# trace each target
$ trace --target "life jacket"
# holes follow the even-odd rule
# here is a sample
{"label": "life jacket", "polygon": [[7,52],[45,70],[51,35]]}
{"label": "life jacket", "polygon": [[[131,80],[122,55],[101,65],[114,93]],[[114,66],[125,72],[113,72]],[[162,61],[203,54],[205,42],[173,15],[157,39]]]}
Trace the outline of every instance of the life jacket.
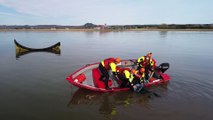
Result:
{"label": "life jacket", "polygon": [[147,63],[146,56],[141,56],[143,57],[138,58],[138,62],[141,67],[143,67],[147,65]]}
{"label": "life jacket", "polygon": [[149,63],[151,67],[156,67],[156,61],[155,60],[151,58],[151,61],[150,59]]}
{"label": "life jacket", "polygon": [[145,73],[142,73],[142,74],[138,71],[137,70],[135,74],[133,74],[131,73],[129,68],[125,68],[121,70],[120,73],[121,75],[125,77],[125,78],[129,80],[129,81],[131,84],[136,76],[141,82],[143,82],[144,76],[145,78]]}
{"label": "life jacket", "polygon": [[129,68],[123,68],[123,69],[119,71],[119,74],[125,78],[128,79],[128,80],[131,84],[134,77],[133,74],[132,75]]}
{"label": "life jacket", "polygon": [[140,63],[144,61],[145,60],[145,56],[141,56],[143,57],[138,58],[137,62]]}
{"label": "life jacket", "polygon": [[129,75],[127,74],[130,74],[130,69],[128,68],[121,68],[123,69],[119,69],[119,74],[123,76],[125,76],[125,78],[130,78],[128,77]]}
{"label": "life jacket", "polygon": [[110,70],[111,69],[110,64],[110,63],[114,63],[115,59],[113,58],[108,58],[104,60],[100,63],[104,66],[102,67],[104,67],[108,70]]}
{"label": "life jacket", "polygon": [[151,58],[148,60],[147,61],[146,56],[143,56],[137,59],[139,60],[137,61],[141,67],[146,67],[144,66],[150,65],[152,68],[153,66],[156,67],[156,61],[155,60]]}
{"label": "life jacket", "polygon": [[133,75],[136,77],[141,81],[139,82],[143,82],[144,76],[145,78],[145,73],[140,73],[139,71],[135,71],[137,72]]}

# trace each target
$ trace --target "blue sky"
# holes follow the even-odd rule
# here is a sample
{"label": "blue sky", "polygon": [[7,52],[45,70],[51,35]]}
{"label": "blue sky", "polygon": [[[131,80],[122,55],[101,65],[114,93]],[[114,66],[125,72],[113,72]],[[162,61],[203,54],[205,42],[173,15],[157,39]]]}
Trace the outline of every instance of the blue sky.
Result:
{"label": "blue sky", "polygon": [[67,25],[82,25],[89,22],[96,24],[118,25],[133,24],[160,24],[164,23],[169,24],[213,24],[213,0],[41,0],[43,1],[35,0],[0,0],[0,25],[42,25],[46,24]]}

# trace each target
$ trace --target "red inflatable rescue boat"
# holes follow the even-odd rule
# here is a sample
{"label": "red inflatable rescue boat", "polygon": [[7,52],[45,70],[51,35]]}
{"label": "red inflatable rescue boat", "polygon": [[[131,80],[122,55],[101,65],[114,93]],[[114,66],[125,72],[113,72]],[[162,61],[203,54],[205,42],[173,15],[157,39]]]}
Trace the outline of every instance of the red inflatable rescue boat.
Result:
{"label": "red inflatable rescue boat", "polygon": [[[119,88],[119,86],[117,82],[115,81],[113,76],[111,72],[109,72],[110,78],[109,82],[108,83],[109,87],[113,89],[109,90],[105,89],[105,85],[104,82],[99,80],[100,76],[100,72],[98,68],[99,63],[94,63],[92,64],[88,64],[81,68],[77,70],[66,78],[70,83],[80,88],[84,88],[89,90],[101,92],[107,92],[126,91],[130,89],[131,88]],[[162,64],[158,66],[150,76],[148,83],[144,84],[145,87],[150,87],[148,86],[163,84],[167,83],[170,79],[170,78],[167,74],[163,73],[169,68],[169,64],[167,63],[162,63]],[[130,68],[128,69],[134,68],[136,67],[135,62],[135,60],[122,60],[121,63],[122,64],[117,67],[122,68]]]}

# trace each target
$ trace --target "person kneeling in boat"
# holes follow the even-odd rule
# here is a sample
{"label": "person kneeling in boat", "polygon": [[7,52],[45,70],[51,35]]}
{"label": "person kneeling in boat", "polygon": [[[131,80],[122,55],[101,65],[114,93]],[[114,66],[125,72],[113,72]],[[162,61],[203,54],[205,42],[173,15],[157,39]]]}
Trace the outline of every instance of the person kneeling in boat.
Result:
{"label": "person kneeling in boat", "polygon": [[130,79],[129,83],[130,81],[130,89],[134,91],[134,92],[141,93],[143,89],[144,82],[145,72],[145,68],[140,68],[140,70],[138,70],[132,69],[131,72],[133,75],[133,79]]}
{"label": "person kneeling in boat", "polygon": [[146,80],[148,80],[150,76],[149,75],[150,70],[152,72],[154,72],[154,70],[156,67],[156,62],[152,57],[152,53],[151,52],[149,53],[145,56],[143,56],[137,59],[138,69],[143,68],[144,66],[145,70],[145,78],[147,83],[148,81]]}
{"label": "person kneeling in boat", "polygon": [[118,70],[119,72],[118,71],[118,76],[119,80],[121,80],[122,81],[119,87],[122,88],[126,88],[130,87],[129,80],[130,79],[134,76],[131,76],[134,74],[130,72],[132,71],[128,68],[123,68]]}
{"label": "person kneeling in boat", "polygon": [[102,61],[101,62],[98,67],[101,73],[101,76],[99,80],[103,81],[105,84],[105,88],[107,89],[111,89],[108,85],[109,75],[108,71],[111,70],[117,82],[118,82],[117,70],[117,66],[115,66],[121,62],[120,58],[108,58]]}
{"label": "person kneeling in boat", "polygon": [[131,70],[127,68],[125,68],[122,70],[121,71],[118,76],[120,77],[118,78],[122,80],[122,82],[120,88],[124,88],[128,87],[133,91],[138,93],[141,92],[142,88],[143,88],[143,84],[141,83],[143,83],[144,73],[145,69],[144,68],[140,68],[143,69],[139,71],[134,69],[133,67]]}

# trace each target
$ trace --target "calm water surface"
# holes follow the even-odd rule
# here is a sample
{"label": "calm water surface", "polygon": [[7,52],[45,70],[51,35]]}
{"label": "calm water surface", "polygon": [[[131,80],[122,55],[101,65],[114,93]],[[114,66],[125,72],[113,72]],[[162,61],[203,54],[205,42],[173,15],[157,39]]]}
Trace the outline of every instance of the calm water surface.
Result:
{"label": "calm water surface", "polygon": [[[86,120],[90,119],[97,120],[106,120],[110,119],[117,120],[137,120],[141,119],[152,120],[156,119],[161,120],[201,120],[213,120],[213,81],[212,77],[213,59],[213,32],[191,31],[140,31],[118,32],[76,32],[54,31],[21,31],[17,32],[13,31],[7,32],[0,32],[0,120],[22,120],[26,119],[33,120]],[[65,80],[68,75],[86,64],[96,62],[108,57],[120,57],[124,59],[137,58],[151,51],[153,56],[157,61],[158,65],[163,62],[169,62],[171,67],[167,72],[171,77],[171,81],[168,85],[157,87],[152,90],[162,96],[156,97],[152,95],[143,95],[130,92],[106,93],[97,93],[80,89],[72,85]],[[31,53],[16,58],[14,39],[23,45],[35,48],[46,47],[61,41],[61,55],[43,52]]]}

